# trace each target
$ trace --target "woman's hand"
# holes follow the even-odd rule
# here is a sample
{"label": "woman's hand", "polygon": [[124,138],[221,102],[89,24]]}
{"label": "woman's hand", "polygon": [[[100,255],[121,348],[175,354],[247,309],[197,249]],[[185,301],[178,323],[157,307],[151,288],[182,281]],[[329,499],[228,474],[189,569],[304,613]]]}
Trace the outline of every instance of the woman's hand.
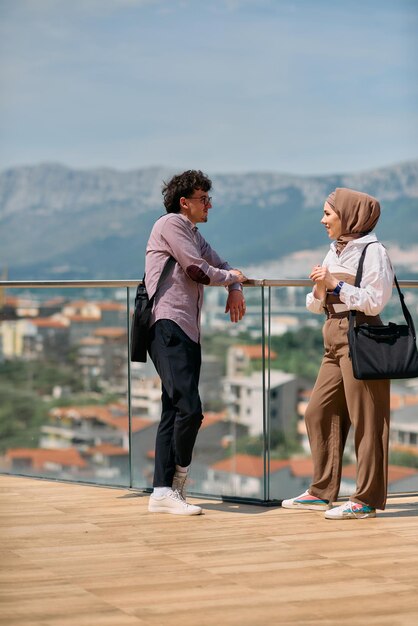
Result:
{"label": "woman's hand", "polygon": [[314,287],[313,292],[314,297],[318,299],[324,299],[326,294],[327,290],[331,291],[335,289],[339,282],[329,271],[327,267],[319,265],[315,265],[309,277],[315,283]]}

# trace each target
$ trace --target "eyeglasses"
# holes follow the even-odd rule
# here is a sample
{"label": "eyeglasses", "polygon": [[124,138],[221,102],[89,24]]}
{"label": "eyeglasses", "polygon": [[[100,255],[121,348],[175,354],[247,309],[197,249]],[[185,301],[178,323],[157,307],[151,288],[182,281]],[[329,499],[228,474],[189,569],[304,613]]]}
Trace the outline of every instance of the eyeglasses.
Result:
{"label": "eyeglasses", "polygon": [[210,205],[212,201],[212,197],[211,196],[207,196],[195,197],[191,197],[187,199],[198,200],[203,203],[205,207],[209,206],[209,203]]}

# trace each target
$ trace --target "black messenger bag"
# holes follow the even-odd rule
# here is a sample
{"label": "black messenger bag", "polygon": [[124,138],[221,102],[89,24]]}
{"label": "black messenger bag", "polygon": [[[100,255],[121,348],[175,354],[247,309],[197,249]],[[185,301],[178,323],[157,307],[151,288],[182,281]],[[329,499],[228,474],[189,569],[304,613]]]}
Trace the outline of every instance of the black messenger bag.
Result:
{"label": "black messenger bag", "polygon": [[134,309],[131,323],[130,346],[130,360],[134,362],[141,362],[145,363],[147,360],[147,344],[150,319],[154,300],[160,286],[169,273],[170,269],[177,261],[171,255],[165,265],[158,281],[155,293],[149,299],[145,284],[145,273],[142,282],[138,285],[135,298]]}
{"label": "black messenger bag", "polygon": [[[395,282],[406,324],[398,324],[390,322],[386,325],[377,326],[364,323],[356,326],[356,311],[350,309],[348,337],[350,357],[352,362],[354,378],[362,380],[385,379],[401,379],[418,377],[418,353],[416,343],[416,336],[414,324],[410,313],[404,301],[404,297],[400,289],[396,276],[393,277]],[[355,282],[356,287],[360,286],[365,255],[369,243],[364,249],[361,256]]]}

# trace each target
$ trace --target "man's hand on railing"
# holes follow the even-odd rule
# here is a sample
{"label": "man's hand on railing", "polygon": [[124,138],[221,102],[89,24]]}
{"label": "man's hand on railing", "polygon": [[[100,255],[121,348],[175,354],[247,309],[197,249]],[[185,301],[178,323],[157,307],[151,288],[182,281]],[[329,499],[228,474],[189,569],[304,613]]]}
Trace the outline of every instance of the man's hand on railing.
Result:
{"label": "man's hand on railing", "polygon": [[245,282],[247,279],[247,277],[238,269],[232,269],[231,271],[230,269],[232,275],[236,276],[236,282],[241,283]]}

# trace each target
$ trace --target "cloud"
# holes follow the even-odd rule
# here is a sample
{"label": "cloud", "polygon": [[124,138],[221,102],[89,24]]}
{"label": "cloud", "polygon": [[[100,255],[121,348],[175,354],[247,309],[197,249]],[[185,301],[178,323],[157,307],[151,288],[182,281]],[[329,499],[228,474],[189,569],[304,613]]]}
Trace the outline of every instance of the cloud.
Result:
{"label": "cloud", "polygon": [[140,8],[145,6],[161,4],[162,0],[74,0],[72,3],[67,0],[36,0],[36,3],[32,0],[3,0],[3,6],[2,10],[6,15],[19,11],[32,14],[49,15],[53,13],[57,14],[78,13],[93,13],[97,15],[103,11],[122,11],[126,9],[136,8]]}
{"label": "cloud", "polygon": [[[400,2],[396,11],[392,3],[337,3],[326,0],[290,2],[243,0],[188,1],[128,0],[39,0],[7,0],[0,4],[0,136],[0,163],[31,159],[72,161],[79,155],[80,163],[98,163],[124,167],[150,164],[170,164],[199,159],[213,170],[226,169],[278,168],[298,172],[315,172],[356,168],[359,159],[370,159],[370,167],[411,156],[418,107],[416,37],[418,9],[411,11],[411,4]],[[362,136],[367,140],[367,150],[358,154]]]}

